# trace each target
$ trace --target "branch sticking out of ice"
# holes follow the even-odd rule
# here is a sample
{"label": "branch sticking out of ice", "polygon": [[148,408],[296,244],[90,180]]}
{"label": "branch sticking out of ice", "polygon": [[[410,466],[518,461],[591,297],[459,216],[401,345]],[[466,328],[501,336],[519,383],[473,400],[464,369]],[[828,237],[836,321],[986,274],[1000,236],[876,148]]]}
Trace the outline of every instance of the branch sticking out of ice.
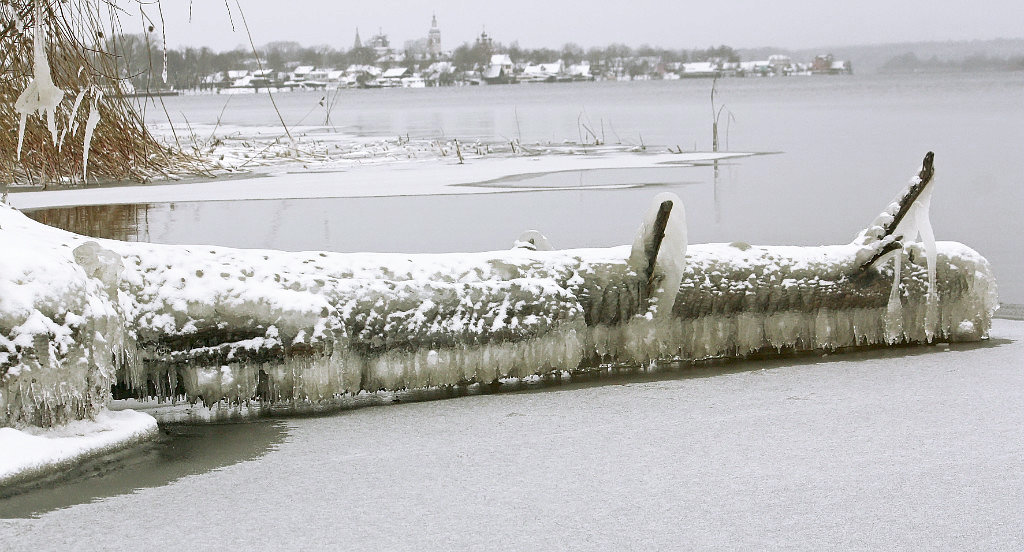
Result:
{"label": "branch sticking out of ice", "polygon": [[686,264],[687,232],[684,206],[678,196],[668,191],[655,196],[636,235],[630,254],[629,263],[647,285],[647,292],[651,298],[651,308],[654,313],[661,312],[663,317],[670,314],[682,279]]}
{"label": "branch sticking out of ice", "polygon": [[521,234],[517,240],[513,243],[513,248],[522,248],[537,251],[553,251],[554,249],[546,236],[537,230],[527,230]]}
{"label": "branch sticking out of ice", "polygon": [[925,249],[928,275],[927,308],[925,327],[928,340],[932,339],[938,320],[938,298],[936,288],[936,248],[934,235],[930,220],[930,208],[935,170],[933,165],[934,153],[928,152],[924,158],[920,171],[899,195],[876,220],[854,240],[854,244],[864,246],[862,269],[866,269],[883,258],[894,254],[894,280],[888,311],[889,320],[886,326],[893,332],[889,337],[890,341],[897,341],[896,329],[899,325],[895,319],[900,314],[898,289],[900,280],[901,258],[905,245],[921,238]]}

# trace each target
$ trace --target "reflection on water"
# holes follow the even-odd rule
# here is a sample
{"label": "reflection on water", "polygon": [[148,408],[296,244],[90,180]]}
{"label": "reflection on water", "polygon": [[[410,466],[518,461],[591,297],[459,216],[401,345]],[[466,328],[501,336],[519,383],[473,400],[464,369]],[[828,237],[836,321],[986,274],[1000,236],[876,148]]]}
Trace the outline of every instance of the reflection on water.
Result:
{"label": "reflection on water", "polygon": [[129,241],[149,241],[148,216],[152,205],[140,204],[131,205],[105,205],[48,209],[26,212],[28,216],[41,223],[91,237]]}
{"label": "reflection on water", "polygon": [[254,423],[189,426],[185,425],[162,425],[158,440],[124,452],[88,461],[63,474],[57,479],[38,483],[39,487],[7,498],[0,498],[0,518],[36,517],[47,512],[110,497],[126,494],[141,488],[162,486],[187,476],[204,473],[263,456],[283,441],[286,433],[285,425],[280,422],[252,422]]}

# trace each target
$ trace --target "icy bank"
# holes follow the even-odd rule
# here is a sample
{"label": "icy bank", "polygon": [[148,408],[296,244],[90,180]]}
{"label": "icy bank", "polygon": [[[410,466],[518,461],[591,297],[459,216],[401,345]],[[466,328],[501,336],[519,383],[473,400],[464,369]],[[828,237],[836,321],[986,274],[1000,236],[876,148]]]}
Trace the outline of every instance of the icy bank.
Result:
{"label": "icy bank", "polygon": [[113,412],[104,410],[90,420],[77,420],[51,429],[31,428],[17,429],[0,426],[0,489],[8,489],[39,477],[60,472],[64,468],[79,464],[83,459],[111,453],[150,439],[155,436],[157,429],[156,419],[147,414],[128,410]]}

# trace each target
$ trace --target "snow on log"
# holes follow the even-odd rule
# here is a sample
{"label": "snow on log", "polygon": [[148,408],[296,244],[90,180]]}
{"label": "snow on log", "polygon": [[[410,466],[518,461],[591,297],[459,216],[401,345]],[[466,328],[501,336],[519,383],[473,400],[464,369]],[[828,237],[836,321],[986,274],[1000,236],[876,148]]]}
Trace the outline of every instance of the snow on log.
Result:
{"label": "snow on log", "polygon": [[[988,261],[966,246],[951,242],[935,243],[934,257],[924,243],[900,247],[899,273],[885,267],[859,268],[874,249],[867,243],[820,247],[761,247],[738,243],[687,246],[682,204],[675,198],[657,197],[634,246],[544,252],[518,246],[510,251],[437,255],[297,253],[198,246],[174,246],[89,239],[38,224],[9,207],[0,206],[0,238],[5,256],[0,268],[0,425],[49,425],[93,415],[110,397],[111,384],[136,397],[238,404],[256,401],[289,404],[317,402],[352,393],[464,384],[591,368],[609,363],[635,365],[656,360],[693,360],[741,356],[764,351],[788,352],[944,340],[976,340],[986,337],[998,301]],[[893,314],[890,285],[895,275],[898,312]]]}

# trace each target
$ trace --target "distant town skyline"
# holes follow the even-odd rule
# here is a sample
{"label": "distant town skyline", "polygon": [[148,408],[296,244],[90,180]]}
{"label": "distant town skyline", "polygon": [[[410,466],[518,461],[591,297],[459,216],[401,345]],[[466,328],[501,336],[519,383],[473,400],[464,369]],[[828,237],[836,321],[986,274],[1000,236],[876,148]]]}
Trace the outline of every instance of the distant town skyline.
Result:
{"label": "distant town skyline", "polygon": [[[496,41],[507,45],[517,40],[521,46],[557,48],[569,42],[586,47],[622,43],[635,47],[644,44],[669,48],[691,48],[725,44],[740,48],[775,47],[792,49],[896,42],[1023,38],[1024,4],[1016,0],[985,1],[984,9],[975,4],[938,0],[863,0],[857,3],[827,2],[728,0],[700,4],[642,0],[613,5],[556,0],[519,0],[512,8],[505,4],[457,2],[453,0],[382,0],[371,3],[342,3],[325,0],[294,0],[286,5],[276,1],[239,0],[256,45],[277,41],[294,41],[306,45],[327,45],[339,49],[351,48],[358,27],[364,41],[382,29],[397,48],[406,41],[427,38],[432,16],[437,15],[444,50],[450,50],[465,42],[470,42],[485,29]],[[162,0],[168,46],[208,46],[218,51],[249,44],[235,1],[226,3],[185,0]],[[121,18],[127,32],[142,31],[137,18]],[[155,5],[146,6],[150,18],[160,21]]]}

